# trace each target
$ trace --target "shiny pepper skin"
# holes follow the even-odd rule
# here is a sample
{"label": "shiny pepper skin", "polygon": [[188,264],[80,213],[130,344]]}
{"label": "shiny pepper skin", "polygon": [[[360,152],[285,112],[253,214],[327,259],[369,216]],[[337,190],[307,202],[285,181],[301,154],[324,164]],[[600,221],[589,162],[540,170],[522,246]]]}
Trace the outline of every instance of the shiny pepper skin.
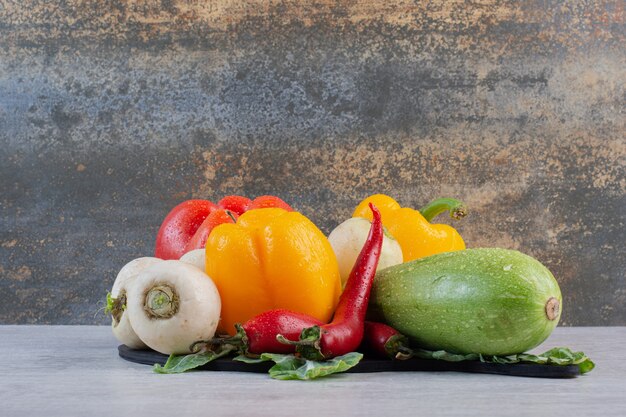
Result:
{"label": "shiny pepper skin", "polygon": [[352,217],[363,217],[372,220],[372,214],[367,205],[371,202],[380,210],[385,228],[398,242],[402,249],[404,263],[406,262],[439,253],[465,249],[465,244],[459,233],[449,225],[443,224],[432,224],[416,209],[401,207],[397,201],[387,195],[375,194],[363,200],[356,208]]}
{"label": "shiny pepper skin", "polygon": [[321,231],[304,215],[278,208],[261,208],[245,212],[237,220],[236,224],[222,224],[213,229],[206,243],[206,271],[218,288],[222,299],[222,311],[218,333],[235,334],[235,323],[242,323],[263,312],[274,309],[285,309],[309,315],[323,322],[329,321],[337,304],[341,289],[341,283],[337,261],[329,242]]}

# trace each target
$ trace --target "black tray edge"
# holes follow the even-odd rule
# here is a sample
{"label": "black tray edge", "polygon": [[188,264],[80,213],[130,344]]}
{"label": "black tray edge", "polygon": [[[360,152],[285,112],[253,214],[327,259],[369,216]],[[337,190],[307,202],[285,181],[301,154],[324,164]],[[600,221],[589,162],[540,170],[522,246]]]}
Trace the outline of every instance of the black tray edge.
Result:
{"label": "black tray edge", "polygon": [[[437,360],[414,359],[404,360],[398,360],[380,359],[364,357],[360,363],[346,372],[351,373],[396,372],[457,372],[480,373],[540,378],[573,378],[581,375],[578,365],[570,365],[562,366],[521,363],[515,364],[504,364],[486,363],[478,361],[449,362]],[[240,372],[267,373],[273,364],[269,362],[254,364],[248,364],[241,362],[233,361],[231,357],[217,359],[197,369],[211,371]],[[118,356],[128,361],[141,364],[150,365],[157,363],[164,364],[169,356],[150,350],[136,350],[123,345],[118,345]]]}

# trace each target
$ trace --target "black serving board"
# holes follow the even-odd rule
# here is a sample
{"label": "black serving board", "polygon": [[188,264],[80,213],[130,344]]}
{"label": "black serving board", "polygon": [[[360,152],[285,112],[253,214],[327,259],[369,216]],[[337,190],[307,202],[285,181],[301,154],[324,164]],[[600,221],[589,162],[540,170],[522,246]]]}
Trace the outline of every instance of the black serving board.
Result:
{"label": "black serving board", "polygon": [[[448,362],[441,360],[411,359],[405,360],[397,360],[370,358],[365,356],[360,363],[346,372],[352,373],[430,371],[440,372],[448,371],[495,374],[514,376],[549,378],[572,378],[581,374],[577,365],[559,366],[521,363],[513,364],[499,364],[476,361]],[[218,359],[198,368],[202,370],[214,371],[267,373],[274,362],[264,362],[256,364],[249,364],[232,360],[232,356]],[[121,344],[118,348],[119,356],[128,361],[143,364],[152,365],[156,363],[163,365],[169,356],[150,350],[135,350]]]}

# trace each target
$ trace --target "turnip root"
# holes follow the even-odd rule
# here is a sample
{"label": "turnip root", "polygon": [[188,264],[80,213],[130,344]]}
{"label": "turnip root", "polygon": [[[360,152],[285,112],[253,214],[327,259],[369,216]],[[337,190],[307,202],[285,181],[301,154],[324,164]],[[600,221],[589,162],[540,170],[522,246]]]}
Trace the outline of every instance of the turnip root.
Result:
{"label": "turnip root", "polygon": [[165,354],[186,354],[191,352],[191,345],[197,341],[211,339],[214,335],[220,317],[221,303],[219,294],[212,280],[197,267],[181,261],[167,260],[147,268],[139,274],[128,290],[128,313],[130,322],[140,339],[152,349]]}
{"label": "turnip root", "polygon": [[[358,217],[354,217],[347,220],[336,227],[330,234],[328,238],[338,261],[340,274],[343,286],[344,286],[368,235],[371,224],[368,219]],[[377,271],[403,262],[403,257],[401,248],[398,242],[390,235],[385,230],[380,258],[378,264]]]}
{"label": "turnip root", "polygon": [[192,250],[184,254],[179,260],[193,265],[197,267],[205,273],[205,249],[203,248],[199,249]]}
{"label": "turnip root", "polygon": [[112,317],[112,332],[118,341],[133,349],[145,349],[146,345],[142,342],[133,329],[128,319],[128,314],[126,313],[127,295],[127,289],[130,284],[142,270],[154,264],[162,261],[161,259],[152,257],[143,257],[132,260],[128,263],[119,271],[108,298],[107,309],[110,313]]}

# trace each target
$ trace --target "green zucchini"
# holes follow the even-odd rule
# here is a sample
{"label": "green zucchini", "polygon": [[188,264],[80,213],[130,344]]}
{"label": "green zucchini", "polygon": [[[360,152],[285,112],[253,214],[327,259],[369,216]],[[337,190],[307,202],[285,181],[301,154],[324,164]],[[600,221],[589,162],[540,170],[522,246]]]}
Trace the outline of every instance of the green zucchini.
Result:
{"label": "green zucchini", "polygon": [[439,254],[394,266],[381,270],[376,276],[373,284],[368,314],[369,318],[387,323],[406,335],[416,346],[432,350],[444,350],[461,354],[476,353],[487,355],[506,355],[524,352],[538,345],[548,337],[559,321],[562,308],[562,297],[558,284],[548,269],[535,259],[517,251],[495,248],[478,248]]}

